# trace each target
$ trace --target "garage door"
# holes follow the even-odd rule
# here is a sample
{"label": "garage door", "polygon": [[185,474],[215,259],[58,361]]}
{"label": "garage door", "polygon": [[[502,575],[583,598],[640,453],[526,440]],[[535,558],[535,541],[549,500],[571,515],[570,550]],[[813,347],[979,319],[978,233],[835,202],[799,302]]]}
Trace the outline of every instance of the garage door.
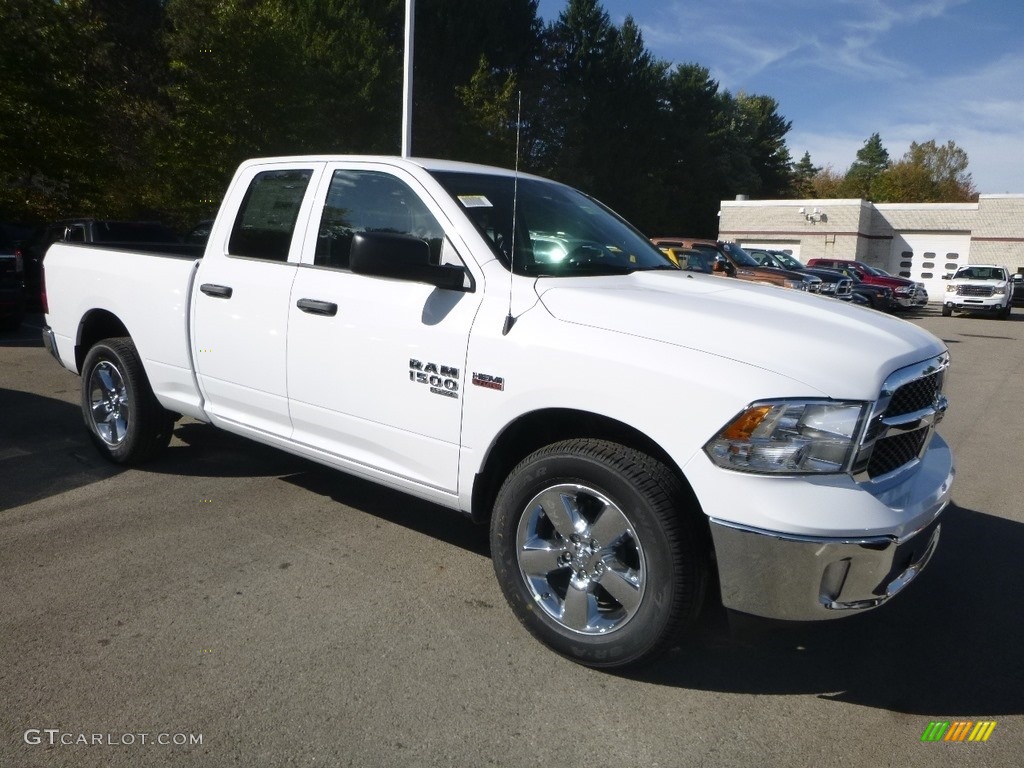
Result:
{"label": "garage door", "polygon": [[969,263],[970,233],[919,233],[903,232],[893,238],[892,253],[888,272],[923,283],[928,291],[930,301],[941,302],[945,291],[944,275],[954,272],[958,267]]}
{"label": "garage door", "polygon": [[800,243],[789,241],[762,241],[741,241],[740,244],[744,249],[776,250],[785,252],[800,260]]}

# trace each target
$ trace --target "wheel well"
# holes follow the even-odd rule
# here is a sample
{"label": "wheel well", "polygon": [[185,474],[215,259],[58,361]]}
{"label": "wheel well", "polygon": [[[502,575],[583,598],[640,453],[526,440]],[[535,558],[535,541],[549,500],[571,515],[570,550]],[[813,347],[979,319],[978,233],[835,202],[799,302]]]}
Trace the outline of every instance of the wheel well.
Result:
{"label": "wheel well", "polygon": [[486,522],[490,517],[494,501],[502,483],[514,467],[525,457],[544,446],[563,440],[574,438],[592,438],[608,440],[643,452],[659,460],[678,477],[696,505],[696,498],[681,471],[669,455],[655,442],[635,428],[613,419],[591,413],[569,409],[548,409],[524,415],[506,427],[491,450],[484,466],[474,481],[472,504],[472,518],[478,522]]}
{"label": "wheel well", "polygon": [[127,329],[117,316],[107,310],[95,309],[88,312],[82,319],[79,325],[75,352],[76,364],[79,371],[81,371],[86,356],[93,345],[104,338],[123,337],[130,336]]}

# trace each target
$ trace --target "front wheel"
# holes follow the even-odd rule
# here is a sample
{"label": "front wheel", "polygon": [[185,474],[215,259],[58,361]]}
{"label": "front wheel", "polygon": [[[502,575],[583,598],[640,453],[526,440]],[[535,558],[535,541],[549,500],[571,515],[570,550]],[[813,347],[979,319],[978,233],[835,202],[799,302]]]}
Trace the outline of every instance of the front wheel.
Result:
{"label": "front wheel", "polygon": [[942,316],[947,317],[952,316],[952,306],[943,304],[941,311]]}
{"label": "front wheel", "polygon": [[171,437],[175,416],[160,405],[153,393],[134,344],[129,337],[105,339],[94,345],[86,357],[82,373],[82,408],[85,424],[95,445],[104,456],[114,463],[132,465],[147,461],[167,447]]}
{"label": "front wheel", "polygon": [[709,541],[699,511],[676,477],[662,463],[638,451],[605,440],[579,439],[554,444],[532,454],[515,468],[499,491],[491,524],[491,544],[496,576],[513,611],[530,632],[558,653],[593,667],[620,667],[652,659],[679,641],[698,613],[703,600],[708,570]]}

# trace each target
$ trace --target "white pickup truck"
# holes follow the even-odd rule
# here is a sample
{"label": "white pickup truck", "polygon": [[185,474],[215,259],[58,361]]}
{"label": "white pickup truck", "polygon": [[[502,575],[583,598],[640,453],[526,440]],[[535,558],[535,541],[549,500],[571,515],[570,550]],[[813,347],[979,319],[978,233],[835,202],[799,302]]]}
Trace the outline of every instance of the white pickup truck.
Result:
{"label": "white pickup truck", "polygon": [[941,389],[949,355],[941,340],[905,321],[812,295],[678,270],[646,238],[599,203],[567,186],[510,171],[451,162],[373,157],[326,156],[265,159],[243,163],[230,185],[201,259],[60,243],[45,258],[46,346],[66,369],[81,375],[84,421],[99,450],[116,463],[132,464],[152,458],[168,444],[176,418],[191,417],[490,522],[494,569],[512,609],[531,632],[554,650],[586,665],[614,668],[648,659],[683,640],[706,595],[742,612],[797,621],[835,617],[878,606],[906,586],[930,560],[955,474],[951,451],[935,430],[948,405]]}
{"label": "white pickup truck", "polygon": [[1007,319],[1011,316],[1014,293],[1014,286],[1006,268],[998,265],[979,264],[960,267],[954,274],[945,276],[948,281],[943,302],[942,316],[950,316],[955,312],[983,312],[1001,319]]}

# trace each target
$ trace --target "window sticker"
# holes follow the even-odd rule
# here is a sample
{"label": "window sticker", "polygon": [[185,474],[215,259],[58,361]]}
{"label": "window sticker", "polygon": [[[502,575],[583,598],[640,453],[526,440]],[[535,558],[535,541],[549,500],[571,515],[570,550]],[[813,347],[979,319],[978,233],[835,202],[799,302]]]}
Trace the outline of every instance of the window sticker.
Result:
{"label": "window sticker", "polygon": [[458,198],[462,205],[466,208],[490,208],[494,206],[485,195],[459,195]]}

